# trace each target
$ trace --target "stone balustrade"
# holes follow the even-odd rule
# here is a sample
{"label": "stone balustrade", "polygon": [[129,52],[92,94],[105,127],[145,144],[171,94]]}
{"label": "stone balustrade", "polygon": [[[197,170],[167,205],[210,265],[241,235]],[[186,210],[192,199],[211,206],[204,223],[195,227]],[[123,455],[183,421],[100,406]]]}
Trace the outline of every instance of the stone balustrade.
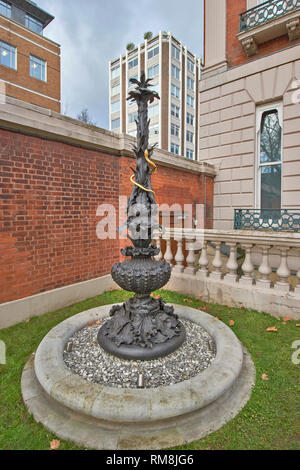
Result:
{"label": "stone balustrade", "polygon": [[[232,306],[243,306],[272,314],[277,317],[288,315],[294,318],[300,318],[300,233],[276,233],[270,232],[237,230],[231,231],[188,229],[181,229],[175,228],[166,230],[157,243],[166,248],[157,255],[157,259],[164,259],[172,265],[172,277],[168,289],[198,296],[208,301],[212,301]],[[166,241],[161,244],[161,239]]]}

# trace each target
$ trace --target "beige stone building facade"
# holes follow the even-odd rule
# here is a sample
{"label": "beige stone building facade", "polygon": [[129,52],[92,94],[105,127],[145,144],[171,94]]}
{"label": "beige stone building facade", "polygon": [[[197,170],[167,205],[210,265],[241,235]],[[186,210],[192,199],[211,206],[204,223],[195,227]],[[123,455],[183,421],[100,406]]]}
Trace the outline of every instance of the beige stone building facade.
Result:
{"label": "beige stone building facade", "polygon": [[127,101],[128,92],[134,86],[129,82],[130,78],[139,78],[142,71],[145,71],[147,78],[152,78],[153,89],[159,93],[161,99],[149,106],[150,128],[150,145],[157,144],[158,148],[163,149],[192,160],[198,160],[199,151],[198,147],[199,137],[199,103],[197,98],[199,93],[198,85],[200,64],[199,59],[193,54],[179,41],[169,33],[160,32],[159,34],[141,44],[136,48],[110,63],[109,67],[110,81],[110,130],[135,136],[136,130],[137,106]]}
{"label": "beige stone building facade", "polygon": [[[294,228],[300,227],[299,217],[300,211],[300,1],[286,2],[281,1],[261,2],[253,0],[210,0],[205,2],[205,56],[200,83],[200,160],[214,164],[217,170],[214,193],[214,229],[234,229],[235,209],[257,209],[256,222],[267,228],[272,216],[265,217],[262,211],[270,210],[277,222],[280,231],[282,211],[287,208],[287,214],[293,214]],[[248,226],[238,228],[250,228],[254,219],[248,219]]]}

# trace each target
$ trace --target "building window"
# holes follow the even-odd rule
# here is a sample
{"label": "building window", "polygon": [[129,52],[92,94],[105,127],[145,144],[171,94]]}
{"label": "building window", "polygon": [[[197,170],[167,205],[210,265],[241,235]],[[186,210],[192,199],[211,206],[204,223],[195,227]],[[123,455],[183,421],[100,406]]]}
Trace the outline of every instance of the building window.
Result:
{"label": "building window", "polygon": [[186,140],[191,143],[193,143],[194,135],[192,132],[188,131],[186,133]]}
{"label": "building window", "polygon": [[152,78],[158,75],[159,73],[159,65],[157,64],[153,66],[148,68],[148,78]]}
{"label": "building window", "polygon": [[181,109],[177,106],[173,104],[171,104],[171,115],[177,118],[179,118],[180,110]]}
{"label": "building window", "polygon": [[42,34],[43,30],[43,24],[38,20],[26,14],[25,19],[25,26],[35,32],[39,34]]}
{"label": "building window", "polygon": [[116,78],[120,76],[120,67],[119,65],[115,67],[111,70],[111,77],[112,79]]}
{"label": "building window", "polygon": [[1,14],[10,18],[11,16],[11,5],[1,0],[0,1],[0,14]]}
{"label": "building window", "polygon": [[189,88],[189,89],[194,91],[194,82],[195,84],[194,80],[189,77],[187,77],[187,88]]}
{"label": "building window", "polygon": [[151,106],[149,107],[148,112],[148,116],[151,117],[152,117],[158,114],[159,112],[159,104],[155,104],[157,105]]}
{"label": "building window", "polygon": [[194,115],[191,114],[187,112],[186,120],[187,124],[189,124],[193,126],[194,126]]}
{"label": "building window", "polygon": [[0,41],[0,64],[8,67],[14,69],[16,69],[16,48],[4,42]]}
{"label": "building window", "polygon": [[120,92],[120,84],[117,85],[112,87],[111,95],[114,96],[118,95]]}
{"label": "building window", "polygon": [[128,62],[128,69],[130,69],[136,67],[138,64],[138,58],[134,58],[134,59]]}
{"label": "building window", "polygon": [[160,93],[160,88],[159,84],[156,84],[151,86],[151,91],[153,91],[159,93]]}
{"label": "building window", "polygon": [[32,77],[40,80],[46,82],[46,62],[43,60],[38,58],[31,55],[30,56],[30,76]]}
{"label": "building window", "polygon": [[258,170],[257,185],[257,202],[260,209],[281,209],[281,194],[282,162],[282,106],[280,105],[260,108],[257,114],[257,148],[258,152],[257,165]]}
{"label": "building window", "polygon": [[180,80],[180,72],[179,68],[172,64],[171,70],[172,76],[173,77],[177,79],[178,80]]}
{"label": "building window", "polygon": [[137,130],[131,130],[133,131],[129,131],[128,134],[129,135],[134,136],[132,137],[137,137]]}
{"label": "building window", "polygon": [[194,151],[189,149],[187,149],[186,152],[186,158],[189,159],[193,160],[194,158]]}
{"label": "building window", "polygon": [[179,145],[172,143],[171,144],[171,152],[176,155],[179,155]]}
{"label": "building window", "polygon": [[194,73],[194,62],[190,59],[188,57],[187,62],[187,68],[190,72]]}
{"label": "building window", "polygon": [[111,121],[111,126],[112,130],[115,129],[121,128],[120,127],[120,118],[118,118]]}
{"label": "building window", "polygon": [[153,126],[152,125],[149,129],[149,136],[156,135],[160,134],[159,133],[159,126],[157,125]]}
{"label": "building window", "polygon": [[117,101],[111,104],[111,111],[112,113],[117,112],[120,110],[120,101]]}
{"label": "building window", "polygon": [[172,123],[171,126],[171,135],[176,136],[174,137],[179,137],[179,126],[176,125]]}
{"label": "building window", "polygon": [[179,99],[180,97],[180,89],[173,84],[171,86],[171,95]]}
{"label": "building window", "polygon": [[179,62],[180,60],[180,50],[176,47],[173,45],[172,46],[172,57],[178,60]]}
{"label": "building window", "polygon": [[128,120],[129,124],[134,123],[138,118],[138,113],[136,112],[132,112],[134,113],[130,113],[128,116]]}
{"label": "building window", "polygon": [[128,79],[128,88],[135,86],[135,84],[130,82],[130,79],[134,79],[138,80],[138,75],[132,75],[134,76],[130,76]]}
{"label": "building window", "polygon": [[148,51],[148,59],[150,59],[159,54],[159,46],[157,46]]}
{"label": "building window", "polygon": [[194,102],[194,97],[193,97],[188,94],[187,95],[187,105],[188,105],[193,108],[194,108],[195,103]]}

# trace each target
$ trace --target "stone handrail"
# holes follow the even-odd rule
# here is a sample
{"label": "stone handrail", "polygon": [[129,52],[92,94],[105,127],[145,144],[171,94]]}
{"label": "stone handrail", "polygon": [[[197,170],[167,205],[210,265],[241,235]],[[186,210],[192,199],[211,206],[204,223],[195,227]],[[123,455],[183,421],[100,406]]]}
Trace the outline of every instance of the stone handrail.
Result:
{"label": "stone handrail", "polygon": [[[161,246],[161,239],[165,240],[166,251],[158,255],[157,259],[164,259],[173,265],[173,272],[185,274],[206,282],[215,281],[234,284],[238,286],[272,290],[274,292],[289,294],[300,297],[300,233],[280,233],[257,231],[235,230],[230,231],[170,228],[165,230],[164,234],[157,240],[158,246]],[[297,266],[298,283],[292,287],[289,281],[291,274],[289,263],[291,255]],[[277,270],[277,281],[273,284],[270,278],[272,271],[270,257],[275,255],[280,258]],[[238,247],[243,250],[242,263],[239,268],[237,256]],[[225,265],[222,259],[222,249],[224,254],[224,245],[228,246],[226,250],[227,258]],[[212,251],[212,263],[209,263],[208,250]],[[174,240],[177,244],[176,253],[174,257]],[[253,257],[258,268],[256,275]],[[197,262],[197,253],[201,250],[200,256]],[[183,252],[188,253],[185,257]]]}

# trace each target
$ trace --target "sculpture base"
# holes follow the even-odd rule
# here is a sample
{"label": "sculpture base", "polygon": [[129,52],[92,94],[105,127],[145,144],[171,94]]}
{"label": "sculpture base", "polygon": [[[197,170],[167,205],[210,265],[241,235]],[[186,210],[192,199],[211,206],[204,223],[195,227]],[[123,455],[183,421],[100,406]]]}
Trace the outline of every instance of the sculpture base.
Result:
{"label": "sculpture base", "polygon": [[179,348],[183,343],[185,339],[186,335],[184,326],[181,323],[181,330],[180,334],[163,343],[159,344],[154,344],[152,348],[141,347],[136,345],[123,345],[118,346],[104,334],[101,328],[98,335],[98,343],[106,352],[122,359],[133,360],[141,360],[143,361],[152,360],[167,356]]}
{"label": "sculpture base", "polygon": [[171,353],[181,346],[185,339],[186,335],[184,326],[179,320],[177,315],[175,315],[173,306],[168,306],[161,298],[155,299],[148,295],[141,295],[137,294],[122,305],[116,305],[111,309],[110,314],[111,318],[101,327],[98,336],[98,343],[104,350],[113,355],[123,359],[134,360],[150,360],[165,356]]}

